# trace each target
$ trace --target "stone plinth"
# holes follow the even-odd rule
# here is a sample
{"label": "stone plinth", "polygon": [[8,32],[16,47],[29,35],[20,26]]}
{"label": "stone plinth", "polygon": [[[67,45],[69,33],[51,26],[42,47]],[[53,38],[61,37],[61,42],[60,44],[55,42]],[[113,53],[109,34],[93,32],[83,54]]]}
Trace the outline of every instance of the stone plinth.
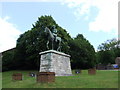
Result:
{"label": "stone plinth", "polygon": [[37,81],[37,82],[44,83],[56,82],[55,81],[55,73],[53,72],[39,72],[37,75],[37,79],[36,77]]}
{"label": "stone plinth", "polygon": [[40,62],[40,72],[55,72],[55,76],[65,76],[72,75],[70,61],[70,55],[68,55],[64,53],[53,50],[47,50],[49,51],[45,51],[40,53],[41,57]]}
{"label": "stone plinth", "polygon": [[12,75],[12,80],[22,80],[22,74],[20,73],[16,73]]}
{"label": "stone plinth", "polygon": [[93,75],[97,74],[96,73],[96,69],[95,68],[92,68],[88,69],[88,74]]}

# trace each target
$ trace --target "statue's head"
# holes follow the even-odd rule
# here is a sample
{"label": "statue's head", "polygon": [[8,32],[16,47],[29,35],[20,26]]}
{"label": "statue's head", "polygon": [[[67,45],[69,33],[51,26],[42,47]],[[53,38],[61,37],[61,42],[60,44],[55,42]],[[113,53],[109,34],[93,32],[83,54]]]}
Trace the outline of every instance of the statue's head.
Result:
{"label": "statue's head", "polygon": [[57,26],[53,25],[52,27],[53,29],[53,33],[57,33],[57,30],[54,28]]}

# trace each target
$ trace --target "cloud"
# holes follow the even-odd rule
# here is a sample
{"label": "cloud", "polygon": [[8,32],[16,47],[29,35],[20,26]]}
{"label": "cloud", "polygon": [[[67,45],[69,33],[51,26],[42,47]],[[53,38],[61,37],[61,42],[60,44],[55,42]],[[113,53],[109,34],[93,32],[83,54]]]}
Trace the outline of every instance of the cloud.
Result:
{"label": "cloud", "polygon": [[9,17],[4,17],[6,18],[1,19],[3,18],[0,18],[0,52],[10,49],[16,46],[16,41],[18,37],[22,32],[21,31],[17,29],[16,25],[13,24],[7,21],[11,18]]}
{"label": "cloud", "polygon": [[64,3],[65,5],[66,3],[69,8],[73,8],[75,9],[74,11],[74,15],[78,18],[76,19],[81,19],[81,15],[82,17],[83,15],[85,20],[89,20],[90,9],[92,6],[97,8],[99,10],[98,14],[95,18],[94,21],[90,21],[89,24],[89,30],[92,31],[98,32],[100,31],[110,33],[115,33],[115,35],[118,31],[118,1],[120,1],[120,0],[65,0]]}

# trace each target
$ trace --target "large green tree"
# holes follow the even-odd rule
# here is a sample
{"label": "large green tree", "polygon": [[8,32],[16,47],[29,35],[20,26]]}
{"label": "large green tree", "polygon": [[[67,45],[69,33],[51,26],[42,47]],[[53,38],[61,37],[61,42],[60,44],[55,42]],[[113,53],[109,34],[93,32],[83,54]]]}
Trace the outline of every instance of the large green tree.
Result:
{"label": "large green tree", "polygon": [[86,40],[82,34],[79,34],[76,36],[77,37],[70,41],[72,42],[69,43],[70,47],[70,51],[71,57],[72,61],[71,59],[72,67],[72,68],[79,69],[93,68],[95,66],[96,62],[95,52],[94,47],[90,44],[88,40]]}
{"label": "large green tree", "polygon": [[[96,62],[95,57],[95,51],[92,45],[91,45],[87,39],[86,40],[82,34],[78,34],[75,38],[71,38],[71,37],[67,31],[58,25],[55,21],[51,16],[42,16],[38,18],[38,19],[35,23],[31,29],[20,35],[20,36],[17,40],[16,49],[12,52],[8,53],[3,56],[5,61],[3,65],[6,66],[3,68],[6,68],[8,64],[10,64],[9,69],[39,69],[40,61],[40,56],[39,54],[40,52],[48,50],[46,46],[47,40],[48,39],[47,36],[44,31],[45,31],[45,27],[47,27],[51,30],[52,30],[52,26],[55,25],[57,30],[57,34],[62,40],[61,47],[61,51],[67,54],[69,54],[71,55],[71,59],[72,69],[89,68],[94,67]],[[51,47],[51,44],[48,46]],[[5,58],[10,58],[10,60],[8,59]],[[57,46],[57,44],[54,45]],[[8,61],[7,63],[5,62]]]}
{"label": "large green tree", "polygon": [[114,64],[115,63],[115,59],[116,57],[120,57],[120,41],[119,41],[115,39],[111,39],[106,41],[105,42],[100,45],[99,44],[97,55],[96,53],[97,57],[98,63],[101,63],[106,65],[106,64],[110,63]]}
{"label": "large green tree", "polygon": [[64,29],[59,26],[58,25],[51,16],[41,16],[40,18],[39,16],[37,23],[36,21],[34,25],[33,23],[33,28],[24,33],[18,38],[16,48],[16,56],[15,54],[17,65],[16,63],[17,68],[24,69],[35,69],[35,68],[39,69],[39,63],[40,65],[39,58],[40,58],[39,53],[43,51],[47,50],[46,44],[47,42],[47,37],[44,31],[45,29],[45,27],[47,27],[51,30],[53,25],[55,25],[58,32],[58,36],[62,38],[62,48],[61,48],[63,52],[68,53],[69,53],[69,48],[68,43],[71,38],[69,34],[67,33],[65,29]]}
{"label": "large green tree", "polygon": [[14,58],[15,52],[15,48],[9,50],[8,51],[2,52],[2,57],[3,55],[2,60],[2,71],[6,71],[14,69]]}

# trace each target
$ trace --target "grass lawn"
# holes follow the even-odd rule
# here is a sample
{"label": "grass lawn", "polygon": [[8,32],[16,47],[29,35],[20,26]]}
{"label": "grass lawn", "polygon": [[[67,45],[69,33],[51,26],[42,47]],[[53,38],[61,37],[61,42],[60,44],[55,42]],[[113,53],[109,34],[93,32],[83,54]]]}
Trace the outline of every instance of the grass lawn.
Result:
{"label": "grass lawn", "polygon": [[[57,76],[55,79],[55,83],[36,83],[36,78],[34,77],[29,77],[28,74],[30,72],[38,72],[36,71],[13,71],[3,72],[2,75],[2,88],[118,88],[118,71],[107,71],[97,70],[97,71],[96,75],[88,75],[87,70],[82,70],[82,74],[75,74],[73,70],[73,75],[75,76]],[[12,81],[12,74],[14,73],[22,73],[24,76],[22,81]]]}

